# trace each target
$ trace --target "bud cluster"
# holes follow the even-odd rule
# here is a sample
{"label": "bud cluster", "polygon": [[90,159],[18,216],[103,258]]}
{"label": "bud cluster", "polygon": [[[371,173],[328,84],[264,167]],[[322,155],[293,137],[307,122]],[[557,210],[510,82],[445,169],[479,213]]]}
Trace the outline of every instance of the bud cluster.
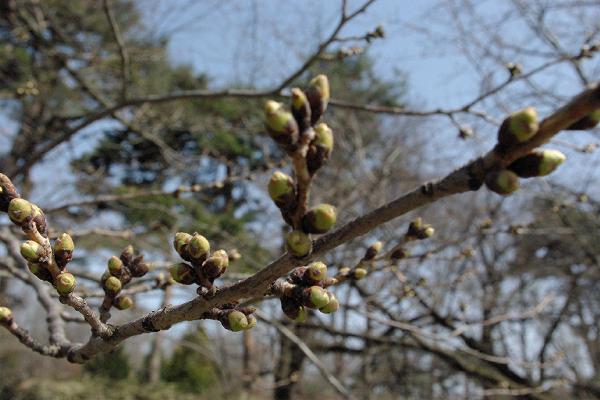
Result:
{"label": "bud cluster", "polygon": [[[547,149],[536,149],[528,154],[516,160],[506,168],[493,170],[487,173],[484,181],[488,189],[502,195],[509,195],[520,188],[519,178],[526,178],[546,176],[555,170],[567,158],[560,151]],[[514,147],[531,139],[537,134],[539,126],[537,113],[534,108],[530,107],[514,113],[504,120],[499,130],[497,152],[506,153]],[[596,125],[600,118],[600,112],[594,112],[583,119],[587,120],[597,118]],[[582,120],[567,129],[585,129],[576,127],[578,123],[588,123]]]}
{"label": "bud cluster", "polygon": [[435,229],[429,224],[424,224],[421,217],[417,217],[412,221],[410,223],[405,236],[406,241],[416,240],[421,240],[429,238],[435,233]]}
{"label": "bud cluster", "polygon": [[140,254],[135,254],[134,246],[128,245],[124,249],[119,256],[111,256],[107,263],[107,269],[102,276],[101,283],[103,289],[105,293],[104,300],[101,307],[101,317],[107,320],[109,310],[113,306],[119,310],[124,310],[132,307],[134,303],[131,297],[120,294],[123,288],[134,278],[139,278],[144,276],[150,270],[149,266],[144,260],[144,256]]}
{"label": "bud cluster", "polygon": [[218,308],[214,308],[206,313],[202,316],[205,319],[209,319],[218,320],[225,329],[235,332],[243,331],[253,329],[257,324],[257,319],[253,314],[257,309],[253,307],[240,307],[236,304],[226,304],[222,305]]}
{"label": "bud cluster", "polygon": [[311,80],[306,91],[294,87],[291,92],[291,111],[287,111],[283,104],[270,100],[265,103],[265,122],[268,133],[294,160],[295,178],[277,170],[271,177],[268,184],[268,191],[271,198],[280,210],[285,221],[295,229],[286,236],[286,246],[289,252],[296,257],[304,257],[310,253],[312,244],[309,233],[321,234],[327,232],[336,223],[336,209],[331,205],[325,203],[308,210],[308,193],[312,177],[330,157],[334,143],[333,132],[327,124],[319,122],[326,110],[330,98],[329,81],[325,75],[318,75]]}
{"label": "bud cluster", "polygon": [[328,314],[337,311],[339,307],[339,302],[333,293],[326,290],[326,288],[337,283],[336,278],[327,278],[327,266],[321,262],[314,262],[306,266],[298,267],[291,272],[282,287],[280,297],[282,310],[287,317],[298,322],[304,322],[308,316],[307,309],[317,309],[322,312]]}
{"label": "bud cluster", "polygon": [[196,284],[209,290],[213,288],[213,282],[224,273],[229,265],[229,254],[224,250],[217,250],[211,253],[210,248],[210,244],[206,238],[198,233],[190,234],[184,232],[180,232],[175,235],[174,244],[175,249],[182,259],[188,262],[172,265],[169,269],[170,274],[174,281],[186,285]]}

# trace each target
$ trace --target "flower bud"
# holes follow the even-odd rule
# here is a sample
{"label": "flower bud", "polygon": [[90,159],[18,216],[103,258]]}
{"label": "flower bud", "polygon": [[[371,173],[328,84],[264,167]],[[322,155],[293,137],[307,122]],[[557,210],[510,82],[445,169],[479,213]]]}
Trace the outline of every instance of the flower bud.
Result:
{"label": "flower bud", "polygon": [[313,281],[321,281],[327,278],[327,267],[324,263],[320,262],[314,262],[309,264],[306,270],[305,275]]}
{"label": "flower bud", "polygon": [[43,265],[36,263],[29,262],[27,263],[29,271],[39,279],[48,282],[53,283],[53,280],[52,275]]}
{"label": "flower bud", "polygon": [[292,208],[296,199],[294,182],[290,176],[280,171],[275,171],[271,177],[268,184],[268,191],[271,198],[279,208]]}
{"label": "flower bud", "polygon": [[353,271],[353,279],[356,280],[360,280],[364,278],[367,274],[367,270],[363,268],[355,268]]}
{"label": "flower bud", "polygon": [[62,269],[71,261],[74,249],[74,243],[70,235],[64,233],[55,240],[54,245],[54,257],[57,265]]}
{"label": "flower bud", "polygon": [[329,300],[329,297],[326,290],[318,286],[312,286],[303,290],[302,295],[302,301],[304,306],[311,308],[321,308],[328,304]]}
{"label": "flower bud", "polygon": [[534,107],[529,107],[512,114],[504,120],[499,130],[498,137],[499,144],[504,147],[510,146],[527,141],[533,137],[537,132],[539,126],[537,120],[538,116]]}
{"label": "flower bud", "polygon": [[330,96],[330,91],[328,79],[326,75],[321,74],[313,78],[310,82],[306,95],[311,106],[311,123],[313,124],[317,122],[325,112],[327,107]]}
{"label": "flower bud", "polygon": [[184,285],[189,285],[195,282],[196,278],[196,274],[193,268],[187,264],[183,263],[179,263],[169,267],[169,272],[174,281]]}
{"label": "flower bud", "polygon": [[129,271],[130,271],[132,277],[136,277],[138,278],[143,276],[148,272],[150,268],[148,264],[147,263],[143,261],[143,255],[140,255],[134,259],[129,267]]}
{"label": "flower bud", "polygon": [[120,276],[121,273],[123,268],[123,263],[121,259],[115,256],[111,256],[108,262],[108,270],[110,274],[116,277]]}
{"label": "flower bud", "polygon": [[336,210],[334,206],[323,203],[313,208],[306,213],[303,218],[302,223],[303,228],[306,233],[324,233],[332,228],[336,221]]}
{"label": "flower bud", "polygon": [[591,129],[597,126],[600,121],[600,109],[598,109],[571,125],[565,130],[586,130]]}
{"label": "flower bud", "polygon": [[11,309],[10,309],[6,307],[0,307],[0,324],[8,325],[12,323],[13,318]]}
{"label": "flower bud", "polygon": [[303,257],[307,255],[311,252],[312,246],[312,242],[309,235],[303,232],[298,230],[290,231],[286,236],[286,248],[293,256],[298,257]]}
{"label": "flower bud", "polygon": [[10,201],[8,208],[8,214],[11,221],[17,225],[22,226],[28,222],[33,216],[33,208],[31,203],[24,199],[20,198],[15,198]]}
{"label": "flower bud", "polygon": [[268,132],[274,140],[280,144],[285,148],[289,150],[293,150],[297,144],[299,133],[299,128],[297,123],[292,114],[284,109],[283,104],[270,100],[265,103],[265,117],[266,127]]}
{"label": "flower bud", "polygon": [[70,294],[74,289],[76,284],[76,280],[72,273],[64,272],[56,276],[56,281],[55,283],[57,291],[60,295],[66,295]]}
{"label": "flower bud", "polygon": [[499,194],[503,195],[507,195],[515,191],[519,188],[519,183],[518,176],[514,172],[507,170],[501,170],[499,171],[493,171],[487,174],[485,178],[485,183],[488,189]]}
{"label": "flower bud", "polygon": [[298,322],[304,322],[307,317],[307,313],[306,309],[297,302],[297,301],[290,297],[285,296],[280,299],[281,301],[281,306],[282,310],[287,317]]}
{"label": "flower bud", "polygon": [[27,261],[35,263],[39,261],[44,255],[43,247],[34,241],[28,240],[21,244],[20,250],[21,254]]}
{"label": "flower bud", "polygon": [[518,159],[509,165],[508,169],[512,171],[522,178],[528,178],[548,175],[555,170],[558,166],[564,162],[566,158],[564,154],[556,150],[535,150],[527,155]]}
{"label": "flower bud", "polygon": [[321,312],[327,314],[332,313],[338,310],[339,308],[339,302],[335,295],[333,294],[329,294],[329,302],[323,307],[319,309]]}
{"label": "flower bud", "polygon": [[0,173],[0,212],[8,212],[9,204],[13,199],[19,197],[18,193],[16,189],[9,178],[5,175]]}
{"label": "flower bud", "polygon": [[311,142],[307,152],[307,166],[310,173],[313,174],[328,160],[333,149],[334,141],[332,130],[324,123],[319,123],[314,127],[315,135],[315,139]]}
{"label": "flower bud", "polygon": [[107,293],[114,294],[119,293],[122,288],[122,284],[120,280],[116,277],[112,276],[110,276],[104,283],[103,285],[104,289]]}
{"label": "flower bud", "polygon": [[382,242],[380,241],[376,241],[368,248],[364,255],[363,259],[368,261],[374,259],[378,252],[381,250],[382,246]]}
{"label": "flower bud", "polygon": [[223,274],[226,270],[229,264],[229,258],[227,252],[224,250],[217,250],[203,263],[201,269],[203,274],[207,278],[212,282]]}
{"label": "flower bud", "polygon": [[299,131],[302,132],[310,125],[311,116],[311,112],[310,105],[306,96],[304,92],[298,88],[293,88],[291,91],[291,100],[292,108],[291,106],[292,113],[297,122],[299,127]]}
{"label": "flower bud", "polygon": [[134,249],[132,245],[129,245],[125,247],[120,256],[120,258],[124,264],[124,265],[129,266],[133,259],[134,255]]}
{"label": "flower bud", "polygon": [[203,262],[207,257],[210,252],[210,245],[207,239],[203,236],[195,232],[188,244],[188,253],[191,259],[196,262]]}
{"label": "flower bud", "polygon": [[125,310],[131,308],[133,305],[133,300],[128,296],[119,296],[113,303],[113,305],[119,310]]}
{"label": "flower bud", "polygon": [[243,330],[249,330],[257,326],[257,319],[256,317],[252,315],[249,315],[245,318],[247,318],[248,323],[245,329]]}
{"label": "flower bud", "polygon": [[175,236],[173,244],[175,249],[182,259],[190,261],[190,257],[188,251],[188,245],[192,239],[192,235],[184,232],[177,232]]}
{"label": "flower bud", "polygon": [[233,310],[229,312],[228,311],[226,319],[222,320],[221,321],[224,327],[229,330],[236,332],[246,329],[248,326],[248,320],[245,314],[237,310]]}

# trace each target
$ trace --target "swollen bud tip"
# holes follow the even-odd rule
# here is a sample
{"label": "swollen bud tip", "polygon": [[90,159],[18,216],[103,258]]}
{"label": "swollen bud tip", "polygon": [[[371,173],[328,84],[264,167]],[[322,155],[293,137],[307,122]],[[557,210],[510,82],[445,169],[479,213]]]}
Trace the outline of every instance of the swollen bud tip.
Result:
{"label": "swollen bud tip", "polygon": [[31,203],[24,199],[20,198],[15,198],[10,201],[8,209],[8,214],[11,221],[16,224],[19,225],[26,223],[29,219],[33,217],[34,210]]}
{"label": "swollen bud tip", "polygon": [[175,282],[185,285],[189,285],[195,282],[196,278],[195,272],[193,268],[187,264],[183,263],[179,263],[171,266],[168,270],[171,276]]}
{"label": "swollen bud tip", "polygon": [[334,294],[329,294],[329,302],[323,307],[319,309],[321,312],[327,314],[332,313],[338,310],[339,308],[339,302]]}
{"label": "swollen bud tip", "polygon": [[210,252],[210,245],[207,239],[203,236],[195,232],[188,244],[188,252],[192,260],[197,261],[204,261]]}
{"label": "swollen bud tip", "polygon": [[507,195],[512,193],[519,189],[519,183],[518,176],[514,172],[507,170],[501,170],[499,171],[493,171],[487,174],[485,179],[485,183],[488,189],[499,194],[503,195]]}
{"label": "swollen bud tip", "polygon": [[311,80],[306,94],[311,107],[311,123],[316,123],[325,112],[329,101],[330,95],[329,81],[326,75],[321,74],[316,76]]}
{"label": "swollen bud tip", "polygon": [[35,263],[39,261],[41,257],[43,252],[43,248],[38,243],[34,241],[28,240],[21,244],[20,251],[21,254],[27,261]]}
{"label": "swollen bud tip", "polygon": [[271,198],[279,207],[290,205],[295,201],[295,187],[292,178],[288,175],[280,171],[275,171],[271,177],[268,184],[268,191]]}
{"label": "swollen bud tip", "polygon": [[62,295],[66,295],[70,294],[74,289],[76,284],[76,280],[72,273],[64,272],[56,276],[56,281],[55,285],[58,293]]}
{"label": "swollen bud tip", "polygon": [[317,261],[312,263],[308,265],[306,272],[311,280],[316,281],[321,281],[327,278],[327,266],[322,262]]}
{"label": "swollen bud tip", "polygon": [[123,263],[121,259],[119,257],[113,256],[109,258],[108,265],[108,269],[111,275],[115,276],[119,276],[121,272],[123,267]]}
{"label": "swollen bud tip", "polygon": [[327,291],[322,288],[318,286],[312,286],[305,291],[304,306],[311,308],[315,308],[319,309],[325,306],[329,303],[329,297]]}
{"label": "swollen bud tip", "polygon": [[545,176],[552,172],[567,159],[565,155],[558,150],[536,150],[518,159],[509,165],[508,169],[512,171],[522,178]]}
{"label": "swollen bud tip", "polygon": [[122,287],[122,283],[117,277],[111,276],[104,282],[104,287],[105,291],[109,293],[114,294],[118,293],[121,289]]}
{"label": "swollen bud tip", "polygon": [[312,242],[309,235],[303,232],[298,230],[290,231],[286,236],[286,248],[293,256],[298,257],[303,257],[309,254],[312,248]]}
{"label": "swollen bud tip", "polygon": [[533,137],[537,132],[539,126],[537,112],[534,107],[529,107],[522,110],[515,112],[505,119],[500,128],[498,135],[498,141],[501,146],[510,146],[527,141]]}
{"label": "swollen bud tip", "polygon": [[128,296],[121,296],[116,299],[115,300],[113,304],[119,310],[125,310],[131,308],[133,305],[133,300]]}
{"label": "swollen bud tip", "polygon": [[231,331],[236,332],[246,329],[248,326],[248,320],[245,314],[236,310],[230,311],[227,316],[228,327]]}
{"label": "swollen bud tip", "polygon": [[320,204],[307,212],[303,217],[302,224],[304,231],[308,233],[324,233],[331,229],[335,224],[337,216],[335,207],[329,204]]}
{"label": "swollen bud tip", "polygon": [[10,324],[12,321],[12,310],[6,307],[0,307],[0,323],[5,324]]}

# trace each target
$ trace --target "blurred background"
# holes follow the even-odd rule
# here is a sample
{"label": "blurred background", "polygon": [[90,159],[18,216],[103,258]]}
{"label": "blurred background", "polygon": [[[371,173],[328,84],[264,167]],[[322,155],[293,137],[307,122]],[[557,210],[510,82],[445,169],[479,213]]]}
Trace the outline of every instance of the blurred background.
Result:
{"label": "blurred background", "polygon": [[[289,160],[264,132],[262,107],[266,98],[276,98],[320,73],[328,75],[333,99],[325,117],[335,136],[334,154],[315,180],[312,202],[328,202],[338,207],[338,227],[427,180],[445,175],[495,145],[497,128],[507,113],[532,105],[544,117],[600,77],[600,0],[424,0],[420,1],[216,0],[3,0],[0,4],[0,171],[11,177],[21,193],[45,210],[53,236],[68,231],[77,243],[72,269],[88,302],[95,306],[101,301],[99,280],[108,259],[130,243],[153,265],[145,286],[136,294],[134,309],[113,312],[113,324],[123,323],[166,304],[179,304],[196,296],[193,288],[177,285],[158,288],[155,282],[177,258],[171,242],[176,231],[201,232],[216,247],[241,254],[217,285],[227,285],[253,273],[281,254],[284,223],[265,189],[274,169],[290,170]],[[526,181],[515,195],[504,199],[485,190],[462,195],[422,208],[332,252],[323,261],[334,271],[357,265],[370,245],[379,239],[386,251],[399,244],[411,219],[419,216],[436,228],[433,238],[409,244],[402,260],[378,259],[367,278],[334,288],[342,308],[332,315],[313,313],[304,325],[286,320],[276,299],[261,301],[258,327],[243,333],[227,332],[215,321],[184,322],[160,333],[138,336],[82,366],[37,355],[0,329],[0,399],[342,399],[350,393],[357,399],[600,399],[600,151],[600,129],[563,132],[548,145],[567,155],[567,162],[551,177]],[[9,243],[22,237],[3,214],[0,218],[0,303],[12,307],[16,319],[38,339],[47,340],[45,315],[32,290],[11,275]],[[90,328],[66,317],[70,340],[86,340]],[[227,89],[243,89],[255,95],[237,96]]]}

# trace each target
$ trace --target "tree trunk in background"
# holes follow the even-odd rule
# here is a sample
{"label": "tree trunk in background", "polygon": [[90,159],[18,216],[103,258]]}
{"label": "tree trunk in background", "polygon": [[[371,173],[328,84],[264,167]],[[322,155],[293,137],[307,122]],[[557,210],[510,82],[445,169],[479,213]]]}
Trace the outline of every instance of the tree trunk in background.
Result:
{"label": "tree trunk in background", "polygon": [[[148,381],[151,383],[156,383],[160,381],[161,371],[162,353],[161,349],[162,339],[163,332],[156,332],[154,336],[150,356],[148,362]],[[169,285],[165,288],[162,303],[162,307],[166,306],[170,303],[172,295],[172,286]]]}
{"label": "tree trunk in background", "polygon": [[[302,365],[306,355],[292,342],[282,334],[279,334],[280,342],[280,356],[275,367],[275,372],[274,376],[275,380],[274,400],[288,400],[292,399],[292,392],[301,375]],[[294,332],[298,337],[304,340],[304,338],[308,332],[300,328],[295,328]]]}

